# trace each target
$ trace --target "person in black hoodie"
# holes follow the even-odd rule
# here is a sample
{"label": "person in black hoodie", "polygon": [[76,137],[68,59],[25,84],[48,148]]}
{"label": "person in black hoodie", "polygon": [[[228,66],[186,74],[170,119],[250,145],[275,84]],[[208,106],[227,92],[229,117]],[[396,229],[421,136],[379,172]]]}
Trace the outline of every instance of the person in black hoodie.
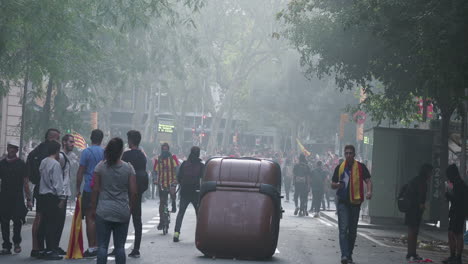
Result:
{"label": "person in black hoodie", "polygon": [[448,181],[447,184],[446,197],[450,203],[449,218],[448,237],[450,252],[450,257],[442,262],[452,264],[462,263],[462,254],[464,246],[464,241],[463,236],[465,229],[465,221],[466,213],[465,209],[467,205],[465,202],[465,196],[468,191],[467,186],[460,176],[459,171],[456,165],[452,164],[447,168],[446,173]]}
{"label": "person in black hoodie", "polygon": [[179,172],[177,175],[177,180],[180,185],[180,206],[176,221],[174,236],[173,241],[175,242],[179,242],[180,231],[184,215],[187,208],[191,202],[197,214],[198,207],[200,186],[200,181],[203,176],[204,170],[204,165],[199,157],[200,155],[200,148],[195,146],[190,149],[191,150],[190,154],[187,160],[182,163],[180,167]]}

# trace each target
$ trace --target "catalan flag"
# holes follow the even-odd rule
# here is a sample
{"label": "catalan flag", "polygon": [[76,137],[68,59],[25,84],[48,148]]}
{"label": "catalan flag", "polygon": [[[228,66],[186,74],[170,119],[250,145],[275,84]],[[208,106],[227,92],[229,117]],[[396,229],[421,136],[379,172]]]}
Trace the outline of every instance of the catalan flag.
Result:
{"label": "catalan flag", "polygon": [[298,144],[301,151],[306,157],[310,156],[311,154],[301,143],[299,140],[299,139],[296,138],[296,140]]}
{"label": "catalan flag", "polygon": [[66,259],[83,259],[83,246],[82,223],[81,200],[81,195],[78,195],[76,203],[75,210],[72,223],[71,228],[69,243],[67,252]]}
{"label": "catalan flag", "polygon": [[84,138],[79,133],[75,132],[72,133],[72,134],[74,137],[75,143],[75,147],[76,147],[81,150],[86,149],[87,145],[87,144]]}

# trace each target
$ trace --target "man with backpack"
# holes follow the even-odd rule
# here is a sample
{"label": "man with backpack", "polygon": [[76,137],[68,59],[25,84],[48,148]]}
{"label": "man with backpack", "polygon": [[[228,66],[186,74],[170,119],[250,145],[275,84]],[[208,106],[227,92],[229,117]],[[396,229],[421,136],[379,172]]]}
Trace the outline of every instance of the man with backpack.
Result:
{"label": "man with backpack", "polygon": [[39,168],[42,160],[48,157],[47,142],[60,140],[60,131],[54,128],[51,128],[47,130],[45,137],[45,141],[40,144],[29,153],[26,164],[28,177],[30,181],[34,184],[33,194],[33,198],[36,202],[36,213],[34,221],[32,227],[32,244],[31,257],[39,258],[42,254],[41,250],[45,249],[44,248],[44,237],[38,235],[41,220],[42,212],[42,205],[40,199],[38,199],[39,194],[40,176]]}
{"label": "man with backpack", "polygon": [[[65,206],[68,200],[71,195],[71,165],[72,155],[76,155],[72,152],[74,147],[74,138],[71,134],[67,134],[62,137],[62,150],[59,155],[59,162],[62,169],[63,175],[63,181],[65,200]],[[59,225],[57,235],[57,239],[59,245],[62,235],[66,217],[66,206],[62,207],[64,208],[60,208],[59,222],[58,223]],[[62,256],[66,255],[66,253],[60,246],[56,250],[58,254]]]}
{"label": "man with backpack", "polygon": [[76,186],[78,196],[81,192],[81,184],[84,178],[85,181],[81,199],[83,216],[86,220],[86,232],[88,240],[89,249],[84,252],[83,257],[86,258],[96,258],[98,249],[97,244],[95,217],[92,212],[91,197],[92,186],[91,186],[93,178],[94,170],[97,164],[104,159],[104,150],[101,145],[104,135],[102,131],[98,129],[94,129],[91,134],[91,143],[93,144],[82,152],[80,160],[80,166],[77,173],[77,181]]}
{"label": "man with backpack", "polygon": [[198,208],[200,186],[200,182],[204,172],[204,165],[199,157],[200,157],[200,147],[192,146],[188,159],[181,164],[179,171],[177,175],[177,180],[180,184],[180,206],[176,221],[174,236],[173,241],[175,242],[179,242],[180,231],[184,215],[187,208],[191,202],[197,214]]}
{"label": "man with backpack", "polygon": [[142,211],[141,207],[142,203],[142,196],[144,192],[148,189],[148,175],[146,169],[147,158],[143,152],[139,148],[141,140],[141,132],[134,130],[129,130],[127,134],[129,150],[123,153],[122,160],[131,164],[135,170],[138,190],[137,194],[137,198],[131,213],[135,232],[135,236],[134,247],[131,253],[127,256],[137,258],[141,257],[139,252],[142,236],[142,221],[141,217]]}
{"label": "man with backpack", "polygon": [[447,186],[446,197],[450,203],[449,218],[448,237],[450,252],[450,257],[442,262],[449,264],[462,264],[462,254],[464,246],[464,240],[463,236],[465,229],[465,220],[467,213],[467,206],[466,199],[468,191],[467,186],[461,177],[458,169],[456,165],[452,164],[447,168],[446,173],[448,181]]}

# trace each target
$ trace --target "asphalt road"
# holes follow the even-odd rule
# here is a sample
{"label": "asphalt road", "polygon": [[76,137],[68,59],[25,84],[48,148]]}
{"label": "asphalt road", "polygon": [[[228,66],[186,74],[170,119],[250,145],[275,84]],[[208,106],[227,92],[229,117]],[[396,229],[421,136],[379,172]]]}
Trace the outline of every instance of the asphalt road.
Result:
{"label": "asphalt road", "polygon": [[[336,224],[323,218],[299,217],[293,215],[293,206],[289,203],[282,203],[286,211],[282,220],[279,242],[277,252],[271,260],[259,262],[284,263],[311,263],[315,264],[340,263],[340,257],[338,241],[338,229]],[[141,247],[141,259],[127,259],[127,263],[175,263],[179,264],[192,263],[255,263],[259,261],[247,261],[227,259],[216,259],[206,258],[195,248],[194,241],[196,221],[193,207],[188,208],[181,231],[181,241],[177,243],[172,242],[172,238],[175,215],[171,216],[172,220],[170,233],[164,236],[156,227],[159,220],[157,209],[157,201],[149,200],[143,204],[143,226],[144,231]],[[406,251],[403,247],[386,244],[372,237],[371,233],[360,229],[354,256],[355,263],[407,263],[405,259]],[[31,225],[26,225],[23,229],[23,252],[17,255],[5,256],[0,256],[0,263],[45,263],[46,261],[29,258],[31,247]],[[71,218],[71,211],[67,220],[61,243],[62,248],[67,249]],[[438,262],[444,257],[444,253],[419,251],[421,254]],[[127,255],[131,251],[133,240],[133,228],[131,224],[126,246]],[[95,260],[63,260],[54,262],[71,263],[95,263]],[[86,235],[84,235],[86,249],[87,245]],[[109,263],[115,262],[109,259]]]}

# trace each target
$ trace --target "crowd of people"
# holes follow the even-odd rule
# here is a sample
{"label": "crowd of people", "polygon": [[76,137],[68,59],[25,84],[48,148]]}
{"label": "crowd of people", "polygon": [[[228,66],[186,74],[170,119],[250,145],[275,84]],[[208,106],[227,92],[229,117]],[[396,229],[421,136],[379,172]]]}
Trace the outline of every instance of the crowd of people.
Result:
{"label": "crowd of people", "polygon": [[[125,263],[126,256],[124,247],[131,218],[135,233],[134,246],[128,257],[139,258],[142,235],[142,204],[145,192],[159,196],[159,216],[169,211],[177,214],[177,192],[180,197],[179,209],[176,219],[173,241],[179,243],[181,227],[187,207],[192,204],[197,213],[200,185],[205,167],[199,147],[192,147],[187,159],[181,160],[171,153],[169,143],[162,144],[159,155],[152,158],[148,156],[140,146],[142,138],[139,131],[131,130],[127,132],[127,147],[122,139],[117,137],[109,140],[105,148],[101,147],[105,135],[98,128],[91,132],[91,145],[82,151],[79,158],[74,152],[75,138],[70,134],[62,136],[58,129],[49,129],[45,135],[44,141],[35,147],[27,156],[26,162],[18,157],[19,143],[14,141],[7,142],[7,156],[0,161],[0,219],[3,242],[0,256],[21,252],[21,231],[27,212],[35,206],[36,212],[32,228],[32,246],[31,257],[49,260],[60,260],[67,253],[59,247],[66,218],[66,208],[69,201],[81,198],[81,209],[86,228],[88,247],[83,254],[83,258],[97,258],[97,263],[106,263],[108,256],[114,256],[117,263]],[[362,202],[372,198],[372,186],[371,175],[366,163],[357,161],[355,147],[347,144],[344,149],[344,159],[329,153],[323,156],[288,153],[269,153],[251,152],[253,157],[264,155],[281,165],[286,202],[290,201],[290,193],[294,187],[294,215],[307,216],[311,212],[319,218],[321,209],[330,208],[330,199],[334,199],[338,220],[341,260],[343,264],[353,263],[353,254]],[[450,165],[447,170],[446,198],[450,201],[449,224],[449,237],[450,257],[443,263],[456,264],[461,263],[465,227],[467,186],[462,179],[456,165]],[[408,227],[408,250],[406,258],[410,261],[419,261],[423,259],[416,252],[417,239],[425,207],[428,184],[433,172],[432,165],[426,164],[421,167],[419,174],[407,184],[406,190],[409,209],[405,213],[405,223]],[[108,253],[111,234],[113,238],[114,249]],[[10,222],[13,223],[13,244],[10,239]],[[164,220],[162,216],[157,229],[164,229]],[[312,194],[312,203],[308,211],[309,192]],[[34,186],[31,192],[30,183]]]}

